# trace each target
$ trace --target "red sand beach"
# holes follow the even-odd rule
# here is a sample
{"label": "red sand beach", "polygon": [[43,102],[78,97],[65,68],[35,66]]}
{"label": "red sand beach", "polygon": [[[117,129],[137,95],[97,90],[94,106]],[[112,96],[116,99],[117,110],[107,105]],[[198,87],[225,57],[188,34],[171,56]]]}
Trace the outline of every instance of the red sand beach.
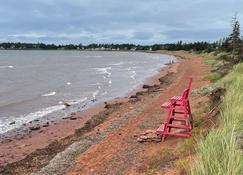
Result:
{"label": "red sand beach", "polygon": [[[202,87],[208,83],[204,78],[209,71],[209,68],[203,64],[203,58],[195,56],[182,52],[173,52],[161,51],[158,53],[173,55],[184,59],[161,70],[160,73],[146,80],[144,84],[149,86],[136,89],[125,97],[115,99],[105,104],[101,104],[82,112],[77,113],[67,118],[51,123],[47,126],[34,130],[30,133],[16,137],[3,140],[0,146],[0,166],[1,164],[0,174],[29,174],[33,172],[39,172],[39,174],[49,173],[58,174],[135,174],[137,173],[132,169],[147,156],[160,147],[167,147],[175,144],[181,140],[173,138],[164,143],[155,143],[143,144],[137,143],[134,136],[148,129],[155,129],[163,120],[159,106],[171,96],[179,95],[185,87],[189,77],[193,77],[193,89]],[[53,166],[49,169],[51,159],[55,158],[53,162],[58,161],[56,154],[64,151],[71,145],[89,140],[89,143],[82,149],[76,150],[75,155],[70,156],[70,161],[60,168]],[[192,96],[192,106],[196,105],[200,99],[194,99]]]}

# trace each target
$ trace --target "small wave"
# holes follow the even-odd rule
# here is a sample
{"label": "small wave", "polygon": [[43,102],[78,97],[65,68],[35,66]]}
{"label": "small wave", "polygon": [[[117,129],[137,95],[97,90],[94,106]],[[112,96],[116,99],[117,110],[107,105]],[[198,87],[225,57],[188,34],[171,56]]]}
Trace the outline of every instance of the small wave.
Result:
{"label": "small wave", "polygon": [[133,75],[129,76],[133,79],[135,79],[136,73],[136,71],[131,71],[131,74]]}
{"label": "small wave", "polygon": [[[57,106],[53,106],[45,108],[44,108],[36,112],[30,113],[26,115],[22,115],[21,117],[8,120],[4,122],[0,122],[0,134],[6,133],[7,132],[13,129],[21,127],[24,124],[39,118],[41,118],[49,114],[63,109],[67,107],[64,105],[55,105]],[[15,123],[14,125],[10,125],[8,124],[12,122],[16,122]]]}
{"label": "small wave", "polygon": [[0,66],[1,69],[7,69],[5,68],[13,69],[15,67],[12,65],[8,65],[10,66]]}
{"label": "small wave", "polygon": [[68,85],[69,85],[73,84],[70,82],[65,83]]}
{"label": "small wave", "polygon": [[104,92],[99,95],[103,96],[107,94],[109,92],[106,91]]}
{"label": "small wave", "polygon": [[66,102],[71,105],[79,104],[85,102],[88,98],[89,97],[85,97],[80,99],[79,99],[71,101],[72,102]]}
{"label": "small wave", "polygon": [[109,77],[111,76],[111,72],[107,71],[112,69],[110,68],[112,67],[107,67],[103,68],[94,68],[98,73],[99,74],[106,74],[108,78]]}
{"label": "small wave", "polygon": [[83,56],[86,58],[103,58],[103,56],[102,56],[96,55],[98,56]]}
{"label": "small wave", "polygon": [[111,64],[109,65],[115,66],[119,66],[124,64],[124,62],[120,62],[118,63]]}
{"label": "small wave", "polygon": [[56,92],[55,91],[41,95],[44,97],[52,96],[56,95]]}

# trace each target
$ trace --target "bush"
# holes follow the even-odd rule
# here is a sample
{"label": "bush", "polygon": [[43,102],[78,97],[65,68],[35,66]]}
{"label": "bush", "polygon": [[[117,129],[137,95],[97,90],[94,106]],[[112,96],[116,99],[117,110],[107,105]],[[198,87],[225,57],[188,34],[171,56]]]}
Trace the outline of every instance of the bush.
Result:
{"label": "bush", "polygon": [[218,80],[223,77],[223,74],[219,72],[211,72],[207,77],[210,82],[214,82]]}

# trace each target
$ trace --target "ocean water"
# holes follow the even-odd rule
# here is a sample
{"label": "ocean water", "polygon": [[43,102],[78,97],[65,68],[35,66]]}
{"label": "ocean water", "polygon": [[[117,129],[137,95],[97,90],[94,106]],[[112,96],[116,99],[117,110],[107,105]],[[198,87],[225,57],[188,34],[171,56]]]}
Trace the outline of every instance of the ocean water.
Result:
{"label": "ocean water", "polygon": [[[87,51],[20,51],[16,50],[8,51],[0,50],[0,135],[31,121],[43,118],[50,120],[61,118],[66,116],[73,112],[85,109],[97,103],[103,102],[124,95],[139,85],[143,83],[144,79],[158,72],[160,68],[175,58],[171,56],[165,55],[134,52],[121,52]],[[64,103],[70,104],[72,106],[67,108]]]}

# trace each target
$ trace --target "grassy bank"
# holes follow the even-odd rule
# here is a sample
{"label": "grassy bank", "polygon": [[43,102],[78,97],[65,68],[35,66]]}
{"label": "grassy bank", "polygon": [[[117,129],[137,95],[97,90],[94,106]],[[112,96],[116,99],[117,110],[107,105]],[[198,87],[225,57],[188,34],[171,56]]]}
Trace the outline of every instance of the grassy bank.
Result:
{"label": "grassy bank", "polygon": [[192,175],[239,175],[243,174],[243,157],[242,150],[240,150],[240,137],[242,136],[243,126],[243,63],[236,65],[229,71],[229,64],[218,58],[227,55],[227,53],[224,53],[220,55],[212,54],[207,55],[207,64],[211,64],[214,70],[208,77],[212,82],[215,82],[226,89],[226,93],[223,100],[219,117],[219,125],[216,129],[212,129],[204,140],[199,141],[197,151],[197,161],[194,167],[191,172]]}

